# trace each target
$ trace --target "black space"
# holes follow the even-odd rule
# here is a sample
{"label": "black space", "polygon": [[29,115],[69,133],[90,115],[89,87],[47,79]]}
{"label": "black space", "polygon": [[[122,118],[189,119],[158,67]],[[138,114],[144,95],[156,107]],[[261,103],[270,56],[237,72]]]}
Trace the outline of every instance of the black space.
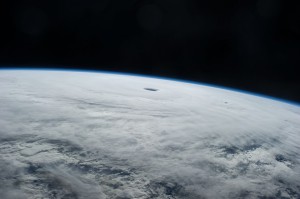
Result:
{"label": "black space", "polygon": [[300,6],[293,1],[283,0],[220,1],[214,0],[86,0],[62,0],[56,1],[28,0],[24,1],[11,0],[0,2],[0,67],[41,67],[94,69],[145,74],[157,75],[196,81],[232,87],[296,101],[300,103],[300,79],[297,71],[300,61]]}

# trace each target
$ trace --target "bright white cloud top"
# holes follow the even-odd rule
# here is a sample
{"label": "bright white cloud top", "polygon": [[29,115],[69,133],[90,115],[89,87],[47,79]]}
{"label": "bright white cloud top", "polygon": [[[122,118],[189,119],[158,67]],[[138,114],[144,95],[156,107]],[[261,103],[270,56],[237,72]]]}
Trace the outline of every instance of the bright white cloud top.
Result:
{"label": "bright white cloud top", "polygon": [[105,198],[109,199],[154,198],[269,198],[300,198],[300,107],[294,105],[252,95],[211,87],[174,81],[134,76],[112,74],[62,71],[2,70],[0,76],[0,198]]}

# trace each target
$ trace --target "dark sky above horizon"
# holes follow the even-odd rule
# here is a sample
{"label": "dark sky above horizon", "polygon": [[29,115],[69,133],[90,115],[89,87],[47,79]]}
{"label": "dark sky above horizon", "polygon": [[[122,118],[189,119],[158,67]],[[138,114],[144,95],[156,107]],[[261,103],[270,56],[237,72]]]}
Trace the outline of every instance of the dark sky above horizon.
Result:
{"label": "dark sky above horizon", "polygon": [[41,67],[52,67],[93,69],[156,75],[196,81],[233,87],[300,102],[300,78],[297,72],[300,61],[300,6],[291,1],[277,0],[235,1],[163,0],[88,0],[84,1],[74,0],[47,1],[33,0],[0,1],[0,66]]}

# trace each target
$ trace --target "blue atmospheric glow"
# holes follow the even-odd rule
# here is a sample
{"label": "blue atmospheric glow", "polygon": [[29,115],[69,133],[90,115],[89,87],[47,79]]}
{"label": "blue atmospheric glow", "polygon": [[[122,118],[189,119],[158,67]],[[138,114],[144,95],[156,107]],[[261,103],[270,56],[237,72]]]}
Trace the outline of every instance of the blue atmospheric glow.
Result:
{"label": "blue atmospheric glow", "polygon": [[221,89],[225,90],[229,90],[235,92],[251,95],[258,96],[256,97],[266,98],[271,100],[278,101],[292,105],[296,106],[300,106],[300,103],[270,96],[262,94],[254,93],[254,92],[237,89],[223,86],[210,84],[208,83],[198,82],[189,80],[185,80],[173,78],[156,76],[150,75],[137,74],[133,73],[122,72],[118,72],[102,70],[82,69],[77,69],[57,68],[30,68],[6,67],[1,67],[0,70],[18,70],[25,71],[29,70],[48,71],[56,71],[73,72],[77,72],[98,73],[103,73],[108,74],[123,75],[150,78],[173,81],[191,84],[205,86]]}

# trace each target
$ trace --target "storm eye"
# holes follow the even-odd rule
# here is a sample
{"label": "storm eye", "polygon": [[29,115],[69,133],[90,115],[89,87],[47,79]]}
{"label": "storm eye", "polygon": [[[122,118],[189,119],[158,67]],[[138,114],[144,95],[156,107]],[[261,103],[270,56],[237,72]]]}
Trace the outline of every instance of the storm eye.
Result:
{"label": "storm eye", "polygon": [[144,88],[145,90],[152,91],[158,91],[158,89],[150,88]]}

